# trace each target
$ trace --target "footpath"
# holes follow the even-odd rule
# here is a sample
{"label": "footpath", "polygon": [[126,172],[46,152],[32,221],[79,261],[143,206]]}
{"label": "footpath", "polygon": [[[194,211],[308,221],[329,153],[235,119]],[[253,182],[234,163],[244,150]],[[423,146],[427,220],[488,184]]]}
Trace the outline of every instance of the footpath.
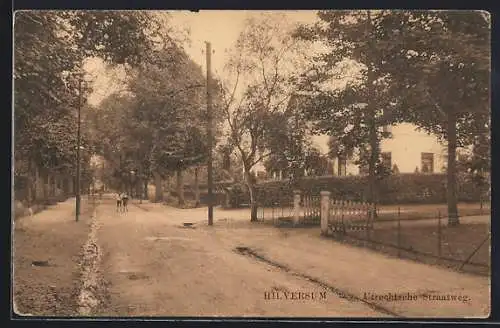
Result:
{"label": "footpath", "polygon": [[82,196],[80,221],[75,222],[75,198],[70,198],[31,216],[26,216],[13,220],[12,239],[13,261],[13,280],[12,293],[14,300],[14,312],[19,315],[36,315],[69,316],[77,314],[77,298],[80,281],[80,263],[82,247],[88,237],[94,206],[87,196]]}

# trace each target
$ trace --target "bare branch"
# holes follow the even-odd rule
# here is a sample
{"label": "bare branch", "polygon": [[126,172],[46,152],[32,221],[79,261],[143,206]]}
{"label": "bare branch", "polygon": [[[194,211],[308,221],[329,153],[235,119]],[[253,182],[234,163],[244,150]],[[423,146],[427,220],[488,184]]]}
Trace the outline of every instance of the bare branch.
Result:
{"label": "bare branch", "polygon": [[425,91],[430,100],[431,101],[442,116],[442,118],[446,118],[447,116],[445,112],[441,107],[439,104],[433,97],[429,90],[426,87]]}
{"label": "bare branch", "polygon": [[260,162],[266,158],[270,156],[274,153],[273,151],[269,151],[269,152],[260,156],[254,161],[251,164],[251,166],[253,166]]}
{"label": "bare branch", "polygon": [[265,64],[262,56],[259,56],[259,60],[261,64],[261,71],[265,88],[267,91],[268,89],[268,85],[266,75]]}

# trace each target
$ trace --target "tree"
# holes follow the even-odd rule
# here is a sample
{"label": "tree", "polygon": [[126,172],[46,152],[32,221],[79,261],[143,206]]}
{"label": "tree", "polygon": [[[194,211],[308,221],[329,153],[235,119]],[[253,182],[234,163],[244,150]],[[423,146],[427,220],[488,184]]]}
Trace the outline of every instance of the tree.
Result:
{"label": "tree", "polygon": [[390,25],[394,28],[387,29],[382,37],[386,49],[384,70],[390,73],[399,93],[403,96],[400,108],[407,120],[415,123],[428,132],[435,133],[447,142],[448,159],[447,164],[447,192],[449,225],[459,224],[457,204],[456,177],[456,161],[457,147],[470,145],[481,135],[485,138],[488,134],[489,123],[490,39],[490,25],[489,18],[479,11],[439,11],[411,12],[403,11],[388,17],[385,22],[386,26]]}
{"label": "tree", "polygon": [[[456,187],[456,147],[469,145],[477,130],[483,130],[489,114],[489,20],[482,12],[434,11],[377,11],[333,12],[326,11],[319,14],[320,18],[329,25],[325,28],[319,25],[312,29],[301,29],[298,34],[307,39],[315,39],[315,35],[328,40],[336,50],[320,57],[331,64],[346,56],[364,64],[366,68],[366,85],[370,85],[381,78],[387,82],[385,92],[372,93],[376,86],[367,89],[367,99],[375,99],[373,95],[382,96],[387,99],[383,102],[391,106],[378,106],[386,112],[380,116],[388,122],[408,121],[416,124],[428,132],[436,134],[447,141],[448,155],[448,213],[450,225],[458,223]],[[370,185],[374,182],[373,174],[376,170],[375,155],[376,146],[374,114],[368,121],[371,138],[371,152]],[[368,103],[366,113],[373,113],[373,107]],[[355,86],[352,90],[355,97],[358,93]]]}
{"label": "tree", "polygon": [[320,176],[326,174],[327,166],[327,162],[325,157],[321,155],[320,151],[316,148],[312,148],[306,153],[304,166],[308,176]]}
{"label": "tree", "polygon": [[[125,89],[126,93],[112,95],[102,103],[102,107],[115,102],[111,111],[119,124],[113,128],[107,127],[102,131],[103,135],[101,139],[106,140],[110,139],[115,140],[115,145],[121,145],[118,150],[120,156],[126,163],[124,172],[133,169],[139,172],[139,176],[143,181],[145,191],[150,177],[154,178],[157,192],[155,198],[158,202],[163,200],[162,179],[175,173],[177,177],[177,190],[180,204],[183,205],[183,171],[187,168],[205,163],[207,158],[206,129],[205,117],[206,117],[204,77],[200,67],[194,63],[180,47],[173,45],[169,48],[156,50],[153,57],[155,62],[146,60],[131,69],[128,83]],[[215,121],[217,125],[220,120],[220,114],[216,110]],[[220,98],[217,93],[214,98],[217,102]]]}
{"label": "tree", "polygon": [[251,211],[251,221],[257,221],[257,206],[255,194],[255,183],[251,173],[253,167],[271,155],[273,151],[269,145],[271,132],[277,117],[286,113],[287,102],[292,92],[289,76],[294,64],[293,54],[298,45],[288,32],[285,18],[278,14],[267,14],[256,18],[248,18],[245,22],[245,26],[238,38],[226,68],[234,76],[234,80],[223,84],[224,96],[223,110],[225,121],[228,127],[229,133],[227,137],[229,145],[237,152],[244,169],[245,181],[250,195]]}
{"label": "tree", "polygon": [[[18,11],[15,16],[14,33],[15,44],[14,57],[15,154],[17,163],[25,162],[29,172],[36,166],[45,167],[50,170],[74,169],[76,113],[76,108],[79,104],[79,85],[84,59],[88,56],[99,56],[111,63],[137,63],[140,54],[150,54],[148,50],[156,45],[155,40],[167,41],[165,31],[155,30],[158,20],[149,13],[142,13],[79,11]],[[84,83],[82,99],[84,101],[88,91]]]}
{"label": "tree", "polygon": [[278,170],[282,172],[282,176],[287,176],[292,178],[292,180],[302,177],[306,168],[307,153],[311,150],[311,141],[309,135],[309,129],[301,108],[302,104],[300,95],[293,94],[290,98],[286,110],[282,113],[278,113],[274,116],[270,125],[270,129],[266,131],[267,147],[270,152],[270,155],[264,164],[270,171],[274,170]]}
{"label": "tree", "polygon": [[308,119],[313,121],[315,132],[335,136],[342,158],[354,149],[358,149],[359,155],[357,165],[368,166],[369,187],[368,201],[376,202],[378,178],[382,175],[380,156],[380,140],[391,136],[380,127],[395,122],[399,119],[390,113],[397,100],[390,91],[390,76],[379,69],[383,59],[383,49],[378,41],[380,32],[384,27],[379,25],[386,13],[382,11],[365,11],[319,11],[318,16],[321,21],[312,26],[301,26],[296,32],[295,36],[302,40],[321,43],[330,46],[330,50],[317,55],[310,70],[303,74],[299,82],[300,88],[309,99],[308,105],[304,106]]}
{"label": "tree", "polygon": [[343,175],[343,164],[349,159],[353,158],[355,149],[354,145],[348,145],[349,148],[346,147],[346,145],[342,144],[338,138],[334,136],[330,136],[328,140],[328,157],[331,159],[337,158],[337,175]]}
{"label": "tree", "polygon": [[[74,69],[75,65],[73,61],[75,54],[70,42],[60,36],[60,25],[57,14],[50,12],[23,11],[16,13],[14,28],[14,140],[14,154],[16,161],[16,171],[24,168],[22,174],[28,176],[28,190],[33,191],[34,173],[37,168],[47,168],[50,173],[72,173],[75,153],[76,137],[74,133],[76,129],[76,113],[69,110],[75,106],[77,98],[77,90],[75,81],[69,73]],[[30,203],[34,198],[34,193],[30,193],[27,198]]]}

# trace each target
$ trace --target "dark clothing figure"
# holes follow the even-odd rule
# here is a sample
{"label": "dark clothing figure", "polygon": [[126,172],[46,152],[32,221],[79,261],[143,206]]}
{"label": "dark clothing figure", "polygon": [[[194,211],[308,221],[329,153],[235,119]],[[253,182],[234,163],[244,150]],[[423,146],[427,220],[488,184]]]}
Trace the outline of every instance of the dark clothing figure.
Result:
{"label": "dark clothing figure", "polygon": [[128,204],[128,195],[125,193],[124,192],[121,196],[122,203],[123,209],[124,211],[128,211],[127,202]]}

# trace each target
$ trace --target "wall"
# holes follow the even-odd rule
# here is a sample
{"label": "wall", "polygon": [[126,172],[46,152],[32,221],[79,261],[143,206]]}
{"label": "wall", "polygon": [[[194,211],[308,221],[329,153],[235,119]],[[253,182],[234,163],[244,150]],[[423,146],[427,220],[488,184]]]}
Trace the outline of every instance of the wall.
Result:
{"label": "wall", "polygon": [[416,130],[416,126],[408,123],[404,123],[390,127],[393,138],[383,140],[381,144],[381,152],[391,152],[392,161],[392,165],[397,164],[400,173],[413,173],[417,167],[420,172],[422,171],[421,160],[421,152],[434,153],[434,173],[441,173],[442,169],[446,162],[445,144],[439,142],[437,138],[422,131]]}

